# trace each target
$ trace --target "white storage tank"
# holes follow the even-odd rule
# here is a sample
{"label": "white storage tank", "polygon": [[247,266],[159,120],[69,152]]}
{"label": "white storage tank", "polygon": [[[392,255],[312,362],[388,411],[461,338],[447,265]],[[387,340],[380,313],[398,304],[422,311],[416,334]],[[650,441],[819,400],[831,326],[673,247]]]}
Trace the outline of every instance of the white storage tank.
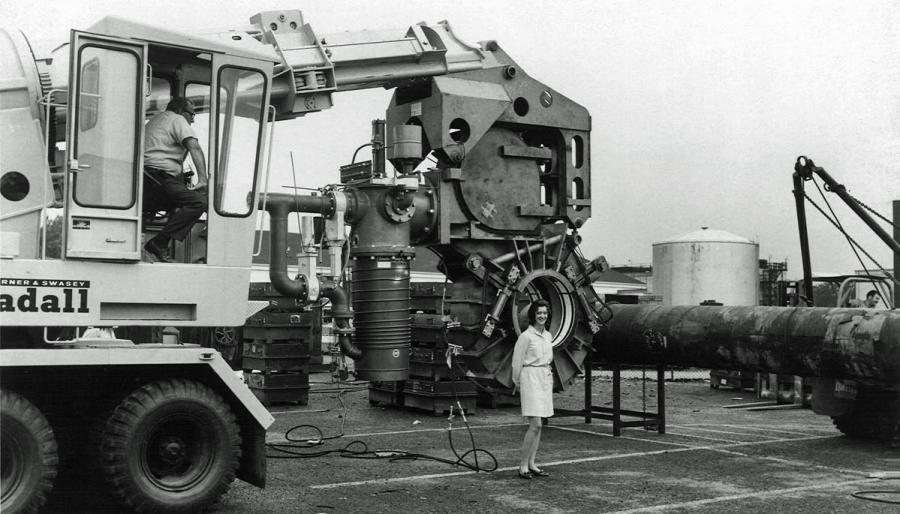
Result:
{"label": "white storage tank", "polygon": [[713,300],[724,305],[758,305],[758,283],[759,249],[758,244],[748,239],[723,231],[703,227],[701,230],[653,244],[653,293],[662,296],[663,305],[697,305],[704,301]]}

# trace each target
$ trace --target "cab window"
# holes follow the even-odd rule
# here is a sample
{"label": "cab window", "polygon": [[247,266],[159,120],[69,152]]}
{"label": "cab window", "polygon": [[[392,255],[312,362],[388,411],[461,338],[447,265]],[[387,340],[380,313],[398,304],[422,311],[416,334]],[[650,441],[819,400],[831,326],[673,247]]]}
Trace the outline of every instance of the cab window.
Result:
{"label": "cab window", "polygon": [[78,92],[75,96],[76,106],[77,147],[72,154],[78,157],[78,169],[73,182],[75,203],[82,206],[116,209],[128,209],[134,205],[137,191],[136,172],[139,158],[137,136],[140,132],[135,106],[142,102],[142,72],[139,54],[127,49],[89,45],[78,50],[78,65],[81,73]]}
{"label": "cab window", "polygon": [[262,140],[265,107],[264,103],[266,82],[264,74],[257,70],[226,66],[219,70],[217,98],[218,106],[218,118],[216,140],[216,172],[213,179],[215,185],[214,204],[216,211],[222,216],[245,217],[251,213],[255,190],[258,148]]}

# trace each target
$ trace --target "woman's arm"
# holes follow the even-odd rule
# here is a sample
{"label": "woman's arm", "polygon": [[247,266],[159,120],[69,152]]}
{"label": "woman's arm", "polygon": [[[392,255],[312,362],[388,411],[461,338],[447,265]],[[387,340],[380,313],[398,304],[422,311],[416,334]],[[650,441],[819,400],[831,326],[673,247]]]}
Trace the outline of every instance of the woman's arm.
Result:
{"label": "woman's arm", "polygon": [[524,364],[525,355],[529,342],[528,336],[523,332],[516,341],[512,359],[512,379],[515,385],[519,385],[519,377]]}

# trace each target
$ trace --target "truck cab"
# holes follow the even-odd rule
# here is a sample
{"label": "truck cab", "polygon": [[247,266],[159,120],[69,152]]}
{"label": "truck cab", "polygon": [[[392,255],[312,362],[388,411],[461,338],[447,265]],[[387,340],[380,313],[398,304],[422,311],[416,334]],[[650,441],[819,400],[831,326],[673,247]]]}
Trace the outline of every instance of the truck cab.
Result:
{"label": "truck cab", "polygon": [[[57,137],[47,142],[63,155],[57,182],[64,214],[61,259],[41,259],[41,252],[16,256],[4,264],[4,277],[24,280],[3,283],[2,324],[48,326],[180,325],[209,326],[242,324],[248,313],[246,298],[250,272],[259,179],[263,165],[273,65],[278,59],[273,51],[244,33],[233,32],[227,40],[190,36],[108,16],[85,31],[73,31],[69,45],[53,59],[68,58],[67,102],[58,91],[47,104],[55,103],[57,116],[46,115],[45,123]],[[147,204],[143,163],[144,125],[150,117],[164,110],[174,96],[189,97],[198,109],[194,128],[205,155],[210,177],[208,211],[183,242],[172,242],[176,264],[142,262],[143,242],[154,236],[170,214]],[[51,279],[76,285],[69,294],[77,301],[71,305],[60,292],[41,285]],[[49,185],[35,165],[29,183]],[[214,289],[220,293],[201,302],[197,292]],[[188,157],[185,169],[195,168]]]}

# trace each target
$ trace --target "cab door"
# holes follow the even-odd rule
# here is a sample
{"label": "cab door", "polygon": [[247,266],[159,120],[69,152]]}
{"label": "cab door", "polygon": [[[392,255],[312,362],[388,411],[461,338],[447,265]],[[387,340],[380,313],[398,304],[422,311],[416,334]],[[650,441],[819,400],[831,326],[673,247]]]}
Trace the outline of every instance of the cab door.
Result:
{"label": "cab door", "polygon": [[143,116],[147,45],[127,40],[73,31],[70,48],[69,93],[66,156],[66,195],[65,258],[72,259],[139,261],[141,256],[141,220]]}
{"label": "cab door", "polygon": [[269,103],[272,66],[270,62],[216,53],[212,60],[213,67],[211,92],[210,149],[209,165],[210,175],[210,198],[208,216],[208,264],[218,266],[247,267],[251,265],[256,221],[255,216],[258,177],[263,164],[265,141],[265,127]]}

